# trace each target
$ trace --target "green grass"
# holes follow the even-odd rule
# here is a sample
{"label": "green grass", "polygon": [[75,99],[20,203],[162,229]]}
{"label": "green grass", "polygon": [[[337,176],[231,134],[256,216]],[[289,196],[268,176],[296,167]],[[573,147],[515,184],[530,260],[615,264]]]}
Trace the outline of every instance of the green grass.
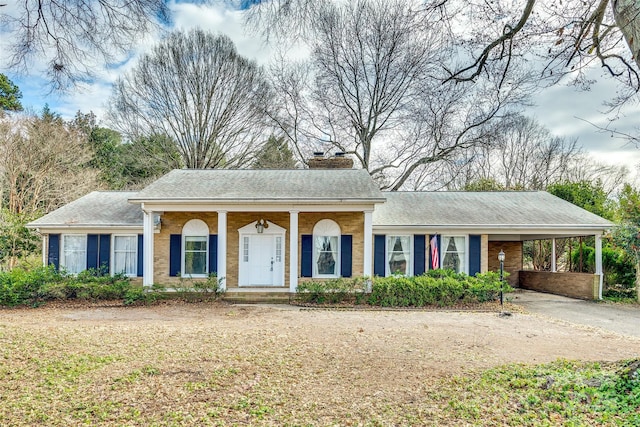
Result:
{"label": "green grass", "polygon": [[593,425],[609,425],[632,426],[640,425],[640,377],[638,361],[625,361],[617,363],[597,363],[558,361],[550,364],[534,366],[526,365],[508,365],[486,371],[477,376],[457,377],[445,382],[439,396],[442,409],[454,417],[474,425],[529,425],[533,426],[556,425],[572,426]]}

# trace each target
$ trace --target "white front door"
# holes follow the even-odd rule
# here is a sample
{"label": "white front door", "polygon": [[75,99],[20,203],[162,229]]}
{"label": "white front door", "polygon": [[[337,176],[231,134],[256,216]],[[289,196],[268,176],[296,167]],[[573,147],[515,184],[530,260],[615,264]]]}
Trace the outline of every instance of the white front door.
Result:
{"label": "white front door", "polygon": [[242,233],[240,240],[239,281],[239,286],[284,286],[284,260],[283,253],[284,236],[277,234],[246,234]]}
{"label": "white front door", "polygon": [[275,243],[274,245],[275,236],[265,235],[254,235],[249,237],[249,260],[248,264],[249,280],[248,284],[258,286],[270,286],[274,284]]}

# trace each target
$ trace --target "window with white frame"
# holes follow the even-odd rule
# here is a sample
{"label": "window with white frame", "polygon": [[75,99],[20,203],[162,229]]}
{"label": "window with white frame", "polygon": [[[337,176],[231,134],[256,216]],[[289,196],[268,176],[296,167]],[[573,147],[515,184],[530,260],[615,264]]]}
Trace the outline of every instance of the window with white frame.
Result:
{"label": "window with white frame", "polygon": [[466,261],[465,257],[466,245],[466,238],[463,236],[442,236],[441,243],[441,253],[442,251],[441,260],[442,258],[441,268],[453,270],[458,273],[465,272],[466,268]]}
{"label": "window with white frame", "polygon": [[206,277],[208,274],[208,242],[209,230],[207,225],[204,221],[195,219],[187,222],[183,228],[182,235],[183,240],[182,245],[183,250],[182,257],[182,266],[181,275],[187,277]]}
{"label": "window with white frame", "polygon": [[82,271],[86,270],[87,264],[87,235],[62,235],[62,248],[63,246],[61,264],[68,273],[75,274],[79,273]]}
{"label": "window with white frame", "polygon": [[338,277],[340,273],[340,261],[339,244],[341,231],[339,225],[333,221],[328,219],[324,219],[315,224],[313,231],[313,277]]}
{"label": "window with white frame", "polygon": [[387,240],[386,244],[387,252],[386,275],[403,275],[407,276],[411,275],[411,257],[411,236],[387,236]]}
{"label": "window with white frame", "polygon": [[127,276],[137,276],[137,267],[138,235],[114,235],[112,247],[113,247],[113,266],[112,271],[116,274],[124,274]]}

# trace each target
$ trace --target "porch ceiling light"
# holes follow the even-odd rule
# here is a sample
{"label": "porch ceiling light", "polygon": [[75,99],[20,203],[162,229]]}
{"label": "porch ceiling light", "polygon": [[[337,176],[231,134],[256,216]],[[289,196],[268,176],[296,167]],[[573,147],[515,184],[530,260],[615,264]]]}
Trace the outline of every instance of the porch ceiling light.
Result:
{"label": "porch ceiling light", "polygon": [[261,219],[259,220],[258,220],[255,226],[258,234],[262,234],[264,231],[264,229],[268,228],[268,224],[266,220],[262,219]]}

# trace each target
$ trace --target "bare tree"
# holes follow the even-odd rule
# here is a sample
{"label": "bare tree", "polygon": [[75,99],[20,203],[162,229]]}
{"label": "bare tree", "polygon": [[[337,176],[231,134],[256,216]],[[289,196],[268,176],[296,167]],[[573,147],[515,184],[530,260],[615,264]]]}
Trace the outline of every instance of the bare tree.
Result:
{"label": "bare tree", "polygon": [[462,150],[485,141],[493,118],[521,96],[522,84],[520,77],[510,72],[508,85],[489,79],[474,85],[442,85],[441,64],[452,60],[452,43],[442,36],[442,17],[431,9],[416,9],[412,1],[361,0],[353,3],[327,4],[319,8],[304,33],[312,52],[309,61],[292,64],[281,63],[273,69],[275,93],[279,95],[279,107],[271,115],[284,134],[292,141],[302,160],[310,151],[335,149],[351,155],[359,166],[369,171],[382,187],[395,190],[417,184],[414,176],[425,171],[432,164],[446,161]]}
{"label": "bare tree", "polygon": [[479,145],[463,153],[456,163],[451,163],[448,170],[449,180],[445,186],[450,189],[488,189],[492,188],[506,189],[544,190],[551,184],[562,182],[600,182],[606,194],[610,195],[620,188],[628,176],[628,169],[623,166],[602,165],[590,158],[582,149],[576,140],[569,140],[552,135],[549,130],[534,119],[517,114],[509,116],[498,122],[490,144]]}
{"label": "bare tree", "polygon": [[500,67],[504,72],[514,65],[513,58],[527,56],[540,62],[543,66],[540,70],[540,77],[551,83],[557,82],[564,76],[569,76],[577,84],[587,87],[591,84],[586,71],[599,65],[613,78],[621,82],[623,90],[610,100],[605,100],[612,107],[620,106],[633,97],[640,88],[640,64],[638,56],[638,39],[633,37],[640,31],[640,3],[632,0],[571,0],[560,2],[554,1],[528,0],[518,8],[514,8],[512,2],[502,1],[487,2],[472,0],[465,4],[467,24],[480,20],[486,23],[473,33],[465,36],[464,30],[456,33],[464,41],[467,52],[474,59],[464,66],[450,70],[450,81],[474,81],[484,72],[489,64]]}
{"label": "bare tree", "polygon": [[[475,81],[489,70],[505,74],[518,64],[517,58],[542,59],[543,66],[540,75],[556,83],[562,75],[572,74],[577,82],[585,85],[590,84],[582,71],[587,65],[598,64],[612,76],[622,82],[628,90],[613,100],[614,104],[626,101],[640,88],[640,3],[634,0],[528,0],[516,6],[513,1],[499,0],[492,1],[478,0],[459,1],[455,0],[422,1],[420,11],[438,11],[451,35],[466,57],[471,59],[460,66],[447,68],[449,81]],[[305,35],[318,12],[327,1],[291,0],[262,0],[248,13],[248,23],[266,35]]]}
{"label": "bare tree", "polygon": [[92,75],[92,68],[103,62],[109,62],[126,52],[145,35],[156,28],[160,28],[159,23],[167,21],[168,3],[161,0],[43,0],[38,1],[27,0],[0,5],[0,20],[3,24],[10,52],[9,67],[15,71],[25,71],[33,68],[38,69],[40,60],[46,62],[46,74],[54,90],[63,90]]}
{"label": "bare tree", "polygon": [[198,29],[188,32],[175,32],[141,59],[134,69],[116,82],[109,104],[109,115],[114,127],[131,139],[165,133],[176,145],[186,168],[210,168],[239,167],[250,163],[255,152],[267,138],[263,133],[265,126],[265,110],[269,96],[269,87],[262,70],[255,63],[244,58],[237,53],[232,41],[226,36],[217,36]]}
{"label": "bare tree", "polygon": [[87,166],[93,155],[86,136],[57,118],[45,117],[30,117],[8,118],[0,120],[0,184],[3,196],[3,203],[10,213],[32,215],[38,212],[47,212],[59,207],[98,187],[97,182],[97,171]]}

